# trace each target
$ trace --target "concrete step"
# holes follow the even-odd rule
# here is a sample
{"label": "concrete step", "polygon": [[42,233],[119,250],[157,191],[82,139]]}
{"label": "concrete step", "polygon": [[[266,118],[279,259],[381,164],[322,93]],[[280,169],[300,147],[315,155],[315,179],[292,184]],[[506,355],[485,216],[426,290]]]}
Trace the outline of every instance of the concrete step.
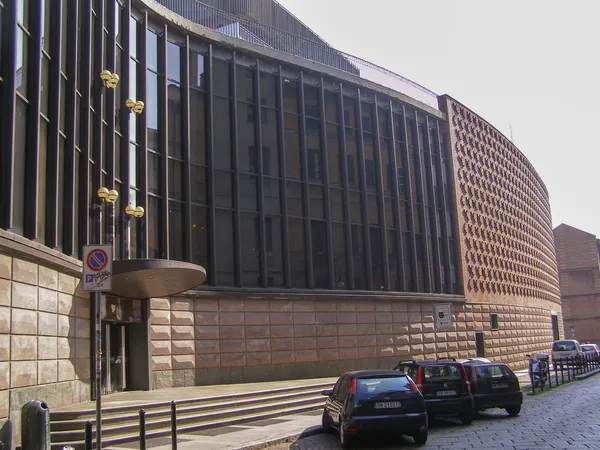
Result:
{"label": "concrete step", "polygon": [[[206,429],[249,422],[317,409],[323,407],[324,399],[319,391],[332,387],[331,383],[323,383],[297,387],[211,397],[207,398],[189,399],[178,401],[177,427],[179,434]],[[171,435],[170,402],[154,403],[128,405],[111,408],[106,417],[103,408],[103,447],[139,440],[139,408],[146,409],[146,435],[148,439]],[[51,413],[51,433],[52,449],[62,449],[66,444],[78,449],[84,449],[84,427],[87,420],[94,422],[92,415],[94,410]]]}

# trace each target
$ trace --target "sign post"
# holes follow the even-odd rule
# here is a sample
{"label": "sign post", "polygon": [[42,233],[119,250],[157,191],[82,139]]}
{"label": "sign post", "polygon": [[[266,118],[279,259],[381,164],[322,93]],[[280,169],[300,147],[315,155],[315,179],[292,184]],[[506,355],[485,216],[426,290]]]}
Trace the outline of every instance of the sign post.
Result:
{"label": "sign post", "polygon": [[434,342],[436,359],[438,359],[437,334],[438,331],[449,331],[453,329],[452,317],[451,304],[449,303],[434,304]]}
{"label": "sign post", "polygon": [[101,431],[102,431],[101,416],[102,401],[101,370],[101,312],[102,308],[101,299],[101,292],[112,290],[112,274],[113,252],[112,245],[85,245],[83,249],[83,289],[90,292],[97,293],[95,303],[96,327],[95,346],[96,350],[95,359],[96,406],[96,440],[97,448],[101,449],[102,444]]}

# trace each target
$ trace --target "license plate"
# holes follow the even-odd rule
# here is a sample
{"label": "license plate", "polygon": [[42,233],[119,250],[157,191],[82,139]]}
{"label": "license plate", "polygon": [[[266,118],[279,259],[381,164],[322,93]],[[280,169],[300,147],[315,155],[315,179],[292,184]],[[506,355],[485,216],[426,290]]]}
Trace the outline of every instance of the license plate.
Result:
{"label": "license plate", "polygon": [[438,391],[437,394],[438,397],[445,396],[451,396],[456,395],[456,391],[454,390],[444,390],[442,391]]}
{"label": "license plate", "polygon": [[392,402],[376,402],[374,405],[375,409],[385,409],[396,408],[400,408],[401,404],[400,402],[396,401]]}
{"label": "license plate", "polygon": [[497,383],[492,385],[492,388],[508,388],[508,383]]}

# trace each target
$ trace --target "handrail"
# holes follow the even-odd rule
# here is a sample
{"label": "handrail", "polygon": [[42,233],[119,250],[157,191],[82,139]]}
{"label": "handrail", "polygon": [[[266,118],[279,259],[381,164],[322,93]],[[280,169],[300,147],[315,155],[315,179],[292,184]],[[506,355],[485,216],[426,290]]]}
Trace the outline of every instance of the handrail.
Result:
{"label": "handrail", "polygon": [[435,109],[439,109],[437,94],[413,81],[394,72],[363,59],[334,48],[325,43],[299,36],[252,21],[203,3],[199,0],[157,0],[157,2],[179,15],[198,24],[216,31],[247,41],[323,64],[328,66],[360,77],[402,93],[422,102]]}

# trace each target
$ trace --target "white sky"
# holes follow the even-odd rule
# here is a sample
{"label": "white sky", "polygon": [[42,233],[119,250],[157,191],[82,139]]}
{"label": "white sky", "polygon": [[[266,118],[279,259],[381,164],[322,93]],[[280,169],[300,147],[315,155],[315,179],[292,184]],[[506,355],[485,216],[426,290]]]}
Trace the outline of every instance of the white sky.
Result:
{"label": "white sky", "polygon": [[549,191],[554,226],[565,223],[600,236],[600,87],[600,0],[555,1],[546,0],[277,0],[333,47],[390,69],[440,94],[447,93],[473,110],[510,138],[510,125],[513,131],[514,142],[529,159],[544,181]]}

